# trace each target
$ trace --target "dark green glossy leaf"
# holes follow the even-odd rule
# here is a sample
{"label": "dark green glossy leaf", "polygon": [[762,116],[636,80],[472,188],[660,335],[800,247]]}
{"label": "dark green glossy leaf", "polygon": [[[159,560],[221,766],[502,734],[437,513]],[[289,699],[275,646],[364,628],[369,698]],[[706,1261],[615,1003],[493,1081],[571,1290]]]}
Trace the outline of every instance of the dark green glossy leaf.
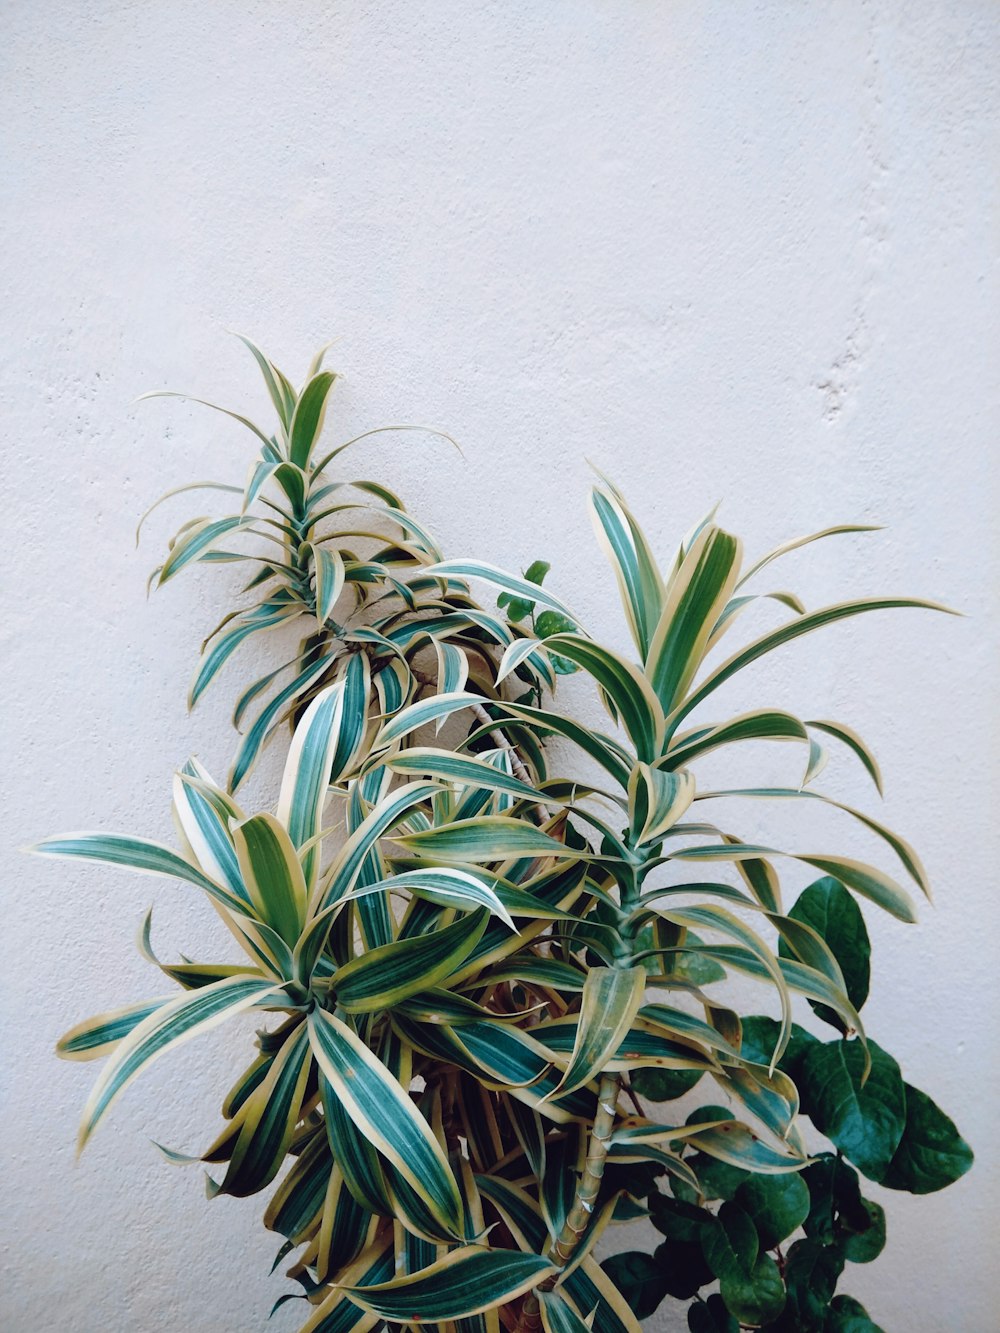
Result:
{"label": "dark green glossy leaf", "polygon": [[691,1242],[669,1241],[658,1246],[653,1256],[666,1287],[666,1293],[677,1300],[689,1300],[704,1286],[712,1282],[714,1275],[706,1263],[700,1241]]}
{"label": "dark green glossy leaf", "polygon": [[802,1063],[798,1084],[802,1100],[802,1109],[846,1157],[871,1179],[882,1180],[901,1140],[906,1119],[906,1097],[898,1063],[874,1042],[868,1042],[872,1063],[870,1074],[863,1087],[861,1082],[865,1061],[863,1048],[859,1042],[836,1041],[811,1046]]}
{"label": "dark green glossy leaf", "polygon": [[844,1258],[836,1247],[824,1246],[812,1238],[797,1241],[787,1253],[785,1267],[785,1279],[787,1286],[787,1314],[796,1318],[795,1327],[809,1333],[823,1329],[827,1310],[844,1266]]}
{"label": "dark green glossy leaf", "polygon": [[687,1317],[690,1333],[739,1333],[739,1324],[737,1319],[729,1313],[721,1296],[713,1293],[706,1302],[698,1302],[689,1308]]}
{"label": "dark green glossy leaf", "polygon": [[823,1329],[823,1333],[884,1333],[883,1329],[872,1321],[862,1305],[848,1295],[836,1296],[831,1305]]}
{"label": "dark green glossy leaf", "polygon": [[763,1249],[772,1249],[801,1226],[809,1213],[810,1197],[807,1185],[798,1172],[775,1175],[750,1175],[737,1189],[733,1200],[746,1211],[753,1221]]}
{"label": "dark green glossy leaf", "polygon": [[[773,1055],[780,1031],[779,1021],[763,1016],[751,1016],[743,1019],[742,1028],[742,1043],[740,1052],[744,1059],[767,1066]],[[815,1045],[819,1045],[818,1040],[800,1026],[793,1023],[788,1044],[779,1061],[777,1067],[798,1083],[801,1065],[806,1053]]]}
{"label": "dark green glossy leaf", "polygon": [[[791,918],[811,926],[822,936],[839,964],[844,977],[847,995],[856,1010],[861,1009],[868,995],[870,972],[870,944],[863,916],[852,894],[835,878],[827,876],[818,880],[804,890],[789,913]],[[830,1007],[808,1001],[819,1018],[844,1032],[844,1021]],[[787,957],[793,956],[787,944],[782,939],[779,943],[779,955]]]}
{"label": "dark green glossy leaf", "polygon": [[686,1094],[699,1082],[703,1075],[700,1070],[676,1070],[653,1067],[634,1069],[630,1078],[632,1088],[638,1096],[650,1101],[661,1102],[673,1100]]}
{"label": "dark green glossy leaf", "polygon": [[858,1176],[855,1170],[842,1159],[828,1153],[821,1155],[800,1173],[810,1192],[810,1211],[804,1223],[806,1234],[823,1244],[831,1244],[845,1231],[851,1232],[864,1230],[868,1221],[868,1215],[861,1197]]}
{"label": "dark green glossy leaf", "polygon": [[613,1256],[602,1263],[602,1268],[621,1293],[638,1319],[644,1319],[653,1314],[667,1294],[667,1284],[660,1266],[652,1256],[639,1251],[629,1251]]}
{"label": "dark green glossy leaf", "polygon": [[650,1219],[654,1227],[670,1240],[685,1243],[700,1243],[701,1228],[713,1218],[708,1210],[690,1203],[661,1194],[657,1190],[649,1199]]}
{"label": "dark green glossy leaf", "polygon": [[784,1286],[777,1268],[770,1256],[760,1253],[758,1236],[751,1220],[744,1210],[732,1203],[724,1203],[713,1223],[705,1225],[702,1234],[702,1243],[706,1262],[720,1282],[720,1292],[727,1308],[743,1323],[760,1324],[775,1318],[783,1309],[785,1301]]}
{"label": "dark green glossy leaf", "polygon": [[907,1191],[916,1194],[926,1194],[945,1188],[966,1173],[973,1165],[973,1153],[949,1117],[924,1093],[907,1083],[905,1087],[906,1101],[906,1118],[902,1137],[880,1183],[889,1188]]}
{"label": "dark green glossy leaf", "polygon": [[886,1243],[886,1222],[884,1210],[875,1202],[863,1200],[862,1204],[870,1224],[862,1231],[845,1231],[841,1240],[841,1247],[846,1259],[855,1263],[870,1263],[880,1255]]}

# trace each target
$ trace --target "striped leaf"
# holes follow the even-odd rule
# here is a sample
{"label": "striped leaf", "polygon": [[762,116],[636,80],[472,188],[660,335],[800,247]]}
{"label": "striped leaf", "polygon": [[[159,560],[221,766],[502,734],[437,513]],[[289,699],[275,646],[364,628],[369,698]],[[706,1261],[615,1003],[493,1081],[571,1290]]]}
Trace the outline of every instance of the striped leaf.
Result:
{"label": "striped leaf", "polygon": [[362,1134],[384,1155],[428,1207],[434,1217],[456,1237],[463,1235],[463,1212],[458,1187],[441,1147],[405,1091],[377,1057],[345,1022],[318,1008],[309,1014],[310,1041],[317,1061],[334,1092]]}
{"label": "striped leaf", "polygon": [[344,562],[339,550],[315,544],[312,548],[315,564],[315,588],[317,621],[321,630],[326,624],[345,584],[345,573]]}
{"label": "striped leaf", "polygon": [[241,1112],[242,1124],[220,1192],[239,1197],[245,1197],[262,1189],[274,1179],[286,1157],[301,1111],[311,1064],[309,1043],[305,1024],[300,1024],[275,1057],[265,1078],[245,1102]]}
{"label": "striped leaf", "polygon": [[550,1096],[564,1095],[581,1087],[603,1072],[609,1060],[617,1051],[643,1001],[647,974],[642,966],[626,968],[595,967],[589,972],[584,985],[576,1036],[568,1067]]}
{"label": "striped leaf", "polygon": [[227,795],[216,788],[206,771],[192,758],[175,777],[173,783],[173,812],[187,843],[199,865],[214,880],[220,883],[249,905],[250,900],[242,878],[230,826],[246,818],[245,814]]}
{"label": "striped leaf", "polygon": [[775,548],[751,566],[741,578],[739,586],[744,585],[757,573],[772,562],[785,554],[832,535],[879,531],[878,525],[867,525],[849,524],[832,526],[800,538],[789,540]]}
{"label": "striped leaf", "polygon": [[440,1322],[469,1316],[509,1303],[557,1271],[548,1260],[540,1256],[505,1250],[491,1250],[470,1244],[455,1250],[444,1258],[417,1273],[374,1286],[344,1287],[355,1303],[391,1322],[410,1323],[417,1311],[421,1322]]}
{"label": "striped leaf", "polygon": [[284,708],[330,668],[333,661],[333,654],[325,654],[306,665],[291,682],[276,694],[262,711],[248,730],[240,747],[229,777],[229,787],[232,792],[236,791],[250,771]]}
{"label": "striped leaf", "polygon": [[303,871],[295,847],[284,827],[272,815],[260,814],[246,819],[233,828],[234,844],[243,880],[258,915],[288,945],[295,946],[305,922],[307,892]]}
{"label": "striped leaf", "polygon": [[664,583],[654,556],[638,524],[616,491],[609,486],[593,488],[590,501],[591,515],[598,540],[610,562],[614,571],[631,633],[642,660],[646,659],[652,637],[661,615],[665,593]]}
{"label": "striped leaf", "polygon": [[687,811],[695,797],[696,785],[693,776],[688,771],[674,772],[639,762],[633,770],[628,788],[632,843],[637,847],[660,841],[669,830]]}
{"label": "striped leaf", "polygon": [[60,1038],[56,1045],[56,1054],[62,1059],[83,1061],[105,1056],[125,1037],[151,1014],[169,1002],[170,996],[124,1007],[120,1009],[96,1015],[73,1027]]}
{"label": "striped leaf", "polygon": [[664,723],[663,712],[647,678],[629,662],[619,655],[577,634],[556,634],[546,640],[546,647],[586,670],[595,680],[610,700],[641,760],[652,761],[660,755]]}
{"label": "striped leaf", "polygon": [[307,382],[297,400],[289,427],[289,457],[291,462],[306,471],[314,445],[321,430],[330,392],[337,377],[335,373],[321,370]]}
{"label": "striped leaf", "polygon": [[[310,703],[294,732],[285,766],[277,809],[277,818],[287,831],[294,848],[300,851],[319,832],[321,816],[331,778],[331,769],[343,721],[345,684],[338,682],[321,691]],[[307,885],[312,882],[319,854],[317,846],[302,853],[302,869]]]}
{"label": "striped leaf", "polygon": [[451,925],[427,935],[404,939],[368,951],[338,969],[332,981],[337,1004],[348,1012],[363,1013],[388,1008],[409,996],[445,981],[467,957],[484,932],[489,917],[482,909],[461,918]]}
{"label": "striped leaf", "polygon": [[[369,1333],[380,1323],[378,1314],[363,1309],[346,1295],[343,1285],[337,1284],[317,1307],[299,1333]],[[390,1277],[394,1269],[394,1250],[390,1233],[374,1241],[344,1273],[338,1274],[342,1282],[362,1286],[369,1283],[380,1284]]]}
{"label": "striped leaf", "polygon": [[839,739],[856,754],[871,777],[879,794],[883,794],[882,776],[879,765],[874,755],[856,731],[843,724],[827,720],[809,720],[806,725]]}
{"label": "striped leaf", "polygon": [[261,977],[241,975],[222,980],[192,992],[187,992],[157,1009],[130,1032],[117,1047],[111,1059],[102,1071],[86,1105],[78,1141],[78,1151],[82,1149],[111,1105],[141,1070],[168,1050],[269,997],[276,998],[281,987]]}
{"label": "striped leaf", "polygon": [[558,857],[575,859],[578,854],[534,825],[508,816],[482,816],[411,834],[396,835],[395,840],[418,856],[450,862],[470,863],[500,861],[512,857]]}
{"label": "striped leaf", "polygon": [[683,849],[671,853],[670,860],[727,860],[736,862],[763,856],[786,856],[817,868],[833,876],[902,921],[911,923],[917,920],[914,904],[909,894],[893,879],[873,866],[852,859],[826,854],[807,854],[787,853],[763,846],[744,844],[723,844]]}
{"label": "striped leaf", "polygon": [[808,614],[757,639],[722,663],[690,694],[675,709],[667,722],[674,727],[712,692],[733,675],[754,661],[781,646],[826,625],[864,613],[883,609],[906,608],[929,609],[956,615],[951,609],[939,603],[922,599],[902,598],[872,598],[833,605]]}
{"label": "striped leaf", "polygon": [[29,849],[37,854],[100,862],[149,874],[180,879],[203,890],[217,902],[239,913],[246,912],[245,902],[206,875],[175,851],[155,841],[127,835],[85,832],[61,835],[46,839]]}
{"label": "striped leaf", "polygon": [[517,930],[509,912],[521,908],[521,914],[529,916],[550,916],[559,914],[546,904],[521,890],[508,889],[495,880],[491,886],[470,872],[454,867],[429,867],[400,873],[354,889],[338,901],[358,900],[374,894],[394,891],[414,894],[432,903],[447,907],[458,907],[466,911],[484,906],[512,931]]}
{"label": "striped leaf", "polygon": [[387,768],[397,772],[438,778],[447,781],[511,795],[521,800],[541,802],[552,799],[546,793],[524,783],[485,760],[430,747],[412,747],[384,761]]}
{"label": "striped leaf", "polygon": [[793,740],[808,742],[809,736],[805,723],[792,715],[778,710],[755,710],[713,727],[701,728],[694,732],[675,737],[668,749],[668,755],[671,767],[678,767],[721,746],[737,741],[758,739],[782,741]]}
{"label": "striped leaf", "polygon": [[700,665],[712,632],[736,585],[742,550],[739,540],[714,525],[705,527],[686,554],[680,567],[670,582],[662,613],[654,633],[645,662],[647,674],[664,711],[669,712],[683,695]]}
{"label": "striped leaf", "polygon": [[512,575],[493,565],[479,561],[463,559],[450,559],[427,566],[421,571],[422,577],[449,578],[470,578],[481,579],[519,598],[566,614],[577,624],[577,619],[561,601],[541,586]]}
{"label": "striped leaf", "polygon": [[285,376],[265,355],[257,345],[244,335],[234,332],[234,336],[251,352],[260,370],[273,404],[277,412],[283,428],[287,431],[294,408],[296,396],[293,388]]}
{"label": "striped leaf", "polygon": [[219,539],[228,533],[245,528],[248,522],[239,514],[215,520],[204,519],[189,527],[174,543],[159,573],[157,583],[161,586],[186,566],[201,559]]}

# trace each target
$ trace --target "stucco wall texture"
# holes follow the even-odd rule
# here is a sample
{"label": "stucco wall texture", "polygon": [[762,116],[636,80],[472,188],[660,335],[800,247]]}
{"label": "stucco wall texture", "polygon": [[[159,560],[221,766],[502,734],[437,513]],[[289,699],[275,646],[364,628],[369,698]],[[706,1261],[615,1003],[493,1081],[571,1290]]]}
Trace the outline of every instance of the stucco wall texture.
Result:
{"label": "stucco wall texture", "polygon": [[[190,496],[158,511],[136,552],[136,518],[166,488],[204,477],[241,481],[253,444],[235,425],[187,404],[131,404],[144,389],[174,387],[267,415],[255,367],[224,329],[248,331],[297,377],[320,342],[339,336],[332,363],[346,375],[326,425],[330,443],[386,421],[436,422],[461,440],[465,457],[418,435],[376,440],[350,467],[394,484],[450,551],[518,567],[548,557],[554,586],[601,637],[626,645],[613,587],[583,508],[591,460],[616,477],[664,554],[713,503],[753,552],[839,520],[885,524],[884,532],[827,542],[790,558],[773,583],[798,588],[809,606],[881,590],[942,598],[968,618],[899,611],[842,625],[784,651],[718,698],[734,712],[761,702],[851,722],[880,755],[888,783],[881,818],[918,843],[937,893],[915,928],[866,911],[876,953],[867,1028],[956,1119],[979,1153],[974,1174],[934,1198],[887,1195],[891,1243],[875,1266],[851,1268],[843,1283],[890,1333],[991,1333],[997,1326],[997,832],[988,804],[997,742],[996,487],[998,19],[996,3],[698,3],[628,0],[134,3],[10,0],[2,7],[4,492],[8,499],[2,635],[4,711],[3,1153],[1,1327],[9,1333],[235,1333],[260,1328],[286,1281],[267,1272],[277,1244],[260,1226],[261,1201],[205,1200],[199,1173],[165,1166],[149,1139],[193,1151],[215,1132],[218,1098],[244,1061],[250,1023],[228,1027],[162,1061],[127,1093],[78,1165],[72,1145],[94,1067],[56,1063],[52,1043],[72,1021],[164,989],[132,945],[144,908],[154,903],[157,949],[206,955],[221,940],[209,910],[172,883],[24,858],[15,847],[56,830],[105,826],[169,839],[169,774],[192,752],[223,773],[234,750],[227,714],[238,683],[277,649],[270,642],[230,671],[192,716],[183,701],[201,638],[222,614],[236,579],[206,570],[147,600],[143,584],[172,528],[204,505]],[[752,806],[741,817],[747,836],[884,858],[881,846],[835,814]],[[823,782],[832,795],[876,809],[860,766],[840,751]],[[256,778],[248,802],[274,799],[277,754]],[[593,696],[574,678],[563,702],[596,719]],[[651,1328],[683,1329],[683,1312],[662,1308]],[[293,1303],[269,1327],[295,1330],[305,1311]],[[757,757],[784,780],[785,751]],[[761,608],[754,626],[776,623],[780,610]]]}

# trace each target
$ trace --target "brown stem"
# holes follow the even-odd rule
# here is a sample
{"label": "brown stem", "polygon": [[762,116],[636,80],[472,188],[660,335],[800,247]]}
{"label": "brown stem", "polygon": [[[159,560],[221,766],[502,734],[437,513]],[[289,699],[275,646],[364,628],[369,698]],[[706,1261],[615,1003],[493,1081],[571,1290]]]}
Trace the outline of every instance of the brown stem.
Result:
{"label": "brown stem", "polygon": [[496,749],[506,749],[509,753],[514,776],[526,785],[533,786],[533,781],[516,748],[495,725],[495,721],[482,704],[473,704],[471,710],[476,718],[484,725],[492,728],[488,734]]}
{"label": "brown stem", "polygon": [[[600,1189],[617,1111],[617,1101],[621,1084],[621,1075],[604,1073],[599,1084],[597,1110],[588,1145],[588,1152],[584,1170],[578,1181],[574,1201],[558,1238],[547,1255],[557,1271],[540,1284],[539,1290],[545,1292],[554,1288],[561,1272],[573,1257],[592,1218]],[[532,1291],[525,1298],[515,1333],[536,1333],[541,1324],[541,1315],[537,1296]]]}

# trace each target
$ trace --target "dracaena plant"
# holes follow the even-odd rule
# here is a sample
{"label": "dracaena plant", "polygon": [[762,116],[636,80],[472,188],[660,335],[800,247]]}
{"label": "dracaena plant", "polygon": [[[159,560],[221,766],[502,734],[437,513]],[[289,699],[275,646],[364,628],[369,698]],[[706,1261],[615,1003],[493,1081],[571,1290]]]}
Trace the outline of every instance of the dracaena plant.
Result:
{"label": "dracaena plant", "polygon": [[[206,1163],[213,1192],[249,1196],[280,1180],[264,1212],[310,1308],[302,1333],[363,1333],[384,1326],[441,1325],[460,1332],[633,1333],[665,1297],[688,1302],[693,1333],[764,1327],[786,1333],[859,1333],[876,1328],[857,1301],[834,1292],[846,1263],[875,1259],[886,1238],[882,1208],[862,1196],[859,1177],[917,1194],[943,1188],[969,1169],[972,1154],[949,1119],[862,1028],[871,953],[858,897],[909,923],[916,913],[902,876],[925,894],[928,880],[914,849],[876,820],[813,789],[832,739],[882,784],[874,756],[850,727],[825,719],[803,721],[774,705],[720,720],[701,708],[733,674],[802,634],[871,610],[936,604],[878,597],[808,612],[791,593],[774,593],[791,619],[720,659],[716,650],[755,603],[755,577],[778,556],[843,527],[785,544],[744,570],[740,542],[709,519],[695,528],[664,571],[620,494],[603,479],[591,496],[595,528],[616,575],[636,657],[604,648],[546,588],[542,562],[520,579],[472,560],[450,561],[384,486],[326,478],[338,450],[312,462],[331,377],[316,360],[300,392],[254,348],[280,418],[254,466],[239,514],[182,528],[157,578],[202,560],[259,560],[257,604],[230,614],[205,649],[195,695],[247,635],[304,616],[308,630],[296,658],[243,691],[236,714],[273,692],[245,737],[227,787],[190,760],[174,779],[177,850],[135,836],[86,834],[47,839],[38,850],[176,877],[206,894],[234,936],[233,959],[161,963],[146,918],[142,950],[181,989],[172,997],[104,1013],[69,1031],[58,1048],[67,1058],[109,1057],[85,1111],[81,1145],[133,1077],[156,1056],[241,1010],[261,1014],[256,1054],[222,1102],[222,1129],[201,1155],[164,1150],[170,1161]],[[882,839],[898,874],[834,851],[790,853],[742,839],[720,812],[742,799],[829,803]],[[701,757],[751,739],[798,743],[803,757],[786,786],[706,787],[697,778]],[[275,812],[246,814],[233,794],[264,743],[287,721],[294,725]],[[613,734],[579,723],[541,696],[566,670],[586,672],[609,710]],[[594,1249],[610,1228],[646,1216],[665,1238],[652,1253],[630,1249],[600,1263]],[[780,1017],[739,1014],[719,988],[731,971],[763,983]],[[820,875],[786,908],[780,869],[790,859]],[[228,534],[270,538],[281,554],[219,550]],[[792,1018],[802,999],[837,1035],[824,1042]],[[363,502],[381,528],[327,530]],[[708,1078],[722,1099],[690,1110],[675,1103]],[[468,579],[500,589],[497,612],[474,601]],[[545,744],[555,735],[567,773],[550,775]],[[805,1116],[825,1144],[812,1152],[800,1127]],[[577,747],[597,778],[575,773]]]}

